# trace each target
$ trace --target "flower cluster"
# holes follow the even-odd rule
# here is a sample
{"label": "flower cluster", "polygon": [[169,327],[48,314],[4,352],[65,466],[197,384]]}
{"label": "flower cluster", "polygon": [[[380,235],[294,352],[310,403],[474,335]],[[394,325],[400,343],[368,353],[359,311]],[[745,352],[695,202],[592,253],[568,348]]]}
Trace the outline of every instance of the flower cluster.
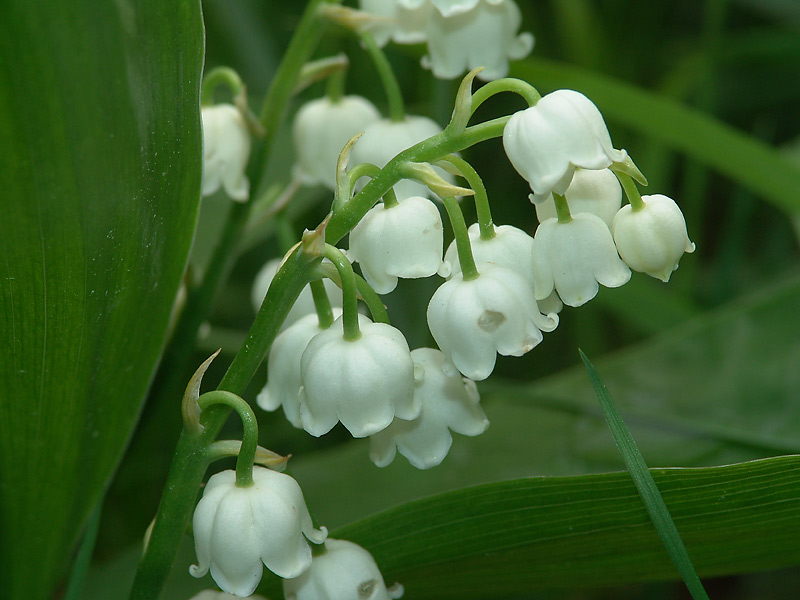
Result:
{"label": "flower cluster", "polygon": [[453,79],[478,67],[485,68],[478,76],[486,81],[503,77],[508,73],[508,61],[524,58],[533,49],[534,39],[530,33],[517,33],[521,23],[520,11],[514,0],[360,0],[361,10],[381,18],[370,23],[370,31],[381,46],[390,41],[401,44],[427,43],[428,54],[421,59],[423,67],[431,70],[436,78]]}

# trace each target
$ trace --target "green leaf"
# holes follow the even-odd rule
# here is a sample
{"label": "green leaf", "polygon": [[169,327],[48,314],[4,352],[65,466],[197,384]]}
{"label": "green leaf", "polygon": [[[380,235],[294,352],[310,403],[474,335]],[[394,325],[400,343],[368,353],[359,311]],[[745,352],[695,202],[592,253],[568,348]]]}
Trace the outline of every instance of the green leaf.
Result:
{"label": "green leaf", "polygon": [[546,90],[569,88],[580,90],[594,102],[608,119],[627,125],[641,133],[687,155],[738,182],[777,207],[790,211],[800,210],[800,198],[796,192],[800,185],[800,167],[792,163],[771,147],[701,112],[673,100],[598,73],[563,64],[540,59],[529,58],[513,64],[511,74]]}
{"label": "green leaf", "polygon": [[0,382],[0,553],[4,598],[48,599],[69,560],[80,531],[119,460],[134,425],[166,335],[170,312],[185,266],[196,218],[201,174],[199,89],[203,50],[203,33],[199,1],[162,2],[158,0],[41,2],[11,0],[0,5],[0,95],[0,181],[4,182],[0,223],[0,338],[3,342]]}
{"label": "green leaf", "polygon": [[670,557],[678,569],[694,600],[708,600],[708,596],[701,583],[683,542],[660,492],[632,435],[622,419],[608,390],[602,381],[598,372],[583,352],[579,350],[579,354],[586,367],[605,418],[635,486],[652,521]]}
{"label": "green leaf", "polygon": [[[676,578],[676,570],[652,524],[627,472],[569,477],[534,477],[482,485],[415,501],[335,530],[331,536],[355,541],[371,551],[388,584],[397,581],[404,585],[409,599],[450,598],[487,600],[544,589],[605,586]],[[800,457],[790,456],[715,468],[679,469],[650,469],[701,576],[711,576],[782,567],[800,562]],[[277,597],[279,586],[278,578],[267,576],[259,592]]]}

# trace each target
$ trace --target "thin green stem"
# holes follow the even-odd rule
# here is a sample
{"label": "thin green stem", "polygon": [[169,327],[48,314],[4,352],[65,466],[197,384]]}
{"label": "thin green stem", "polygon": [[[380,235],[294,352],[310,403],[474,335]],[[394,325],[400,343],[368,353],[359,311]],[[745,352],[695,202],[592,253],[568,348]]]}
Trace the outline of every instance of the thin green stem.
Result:
{"label": "thin green stem", "polygon": [[[351,184],[351,195],[354,187],[359,178],[366,176],[373,178],[381,173],[381,169],[375,165],[370,163],[360,163],[348,171]],[[383,200],[384,206],[388,208],[393,207],[399,204],[393,188],[390,188],[383,196]]]}
{"label": "thin green stem", "polygon": [[558,222],[562,224],[566,224],[571,222],[572,218],[567,201],[565,196],[560,195],[553,192],[552,195],[554,199]]}
{"label": "thin green stem", "polygon": [[324,284],[322,280],[311,281],[310,286],[318,319],[320,329],[326,329],[330,327],[334,320],[332,308]]}
{"label": "thin green stem", "polygon": [[405,117],[405,110],[401,90],[390,64],[382,50],[377,45],[371,35],[365,32],[361,32],[360,38],[368,52],[374,64],[383,85],[387,98],[389,109],[390,117],[393,122],[402,122]]}
{"label": "thin green stem", "polygon": [[490,82],[484,85],[475,92],[472,96],[472,114],[487,100],[494,95],[503,92],[511,92],[516,93],[523,97],[527,103],[529,107],[533,106],[541,99],[541,95],[533,86],[522,80],[514,78],[502,78]]}
{"label": "thin green stem", "polygon": [[465,281],[476,279],[479,275],[474,259],[469,238],[467,227],[461,210],[455,197],[445,197],[443,200],[454,234],[461,270]]}
{"label": "thin green stem", "polygon": [[637,187],[632,178],[627,174],[616,171],[614,171],[631,205],[632,211],[637,211],[644,208],[645,204]]}
{"label": "thin green stem", "polygon": [[450,154],[441,160],[449,162],[457,168],[475,193],[474,198],[480,231],[480,238],[483,240],[489,240],[495,237],[495,232],[487,193],[481,178],[475,169],[465,160],[455,155]]}
{"label": "thin green stem", "polygon": [[245,86],[237,72],[228,67],[216,67],[210,71],[204,76],[201,89],[201,106],[209,106],[214,104],[214,96],[216,89],[219,85],[225,85],[230,91],[232,96],[235,98],[243,93]]}
{"label": "thin green stem", "polygon": [[216,405],[224,405],[236,411],[242,422],[243,430],[242,441],[236,464],[236,486],[242,488],[251,487],[253,484],[252,469],[258,443],[258,425],[256,417],[250,405],[237,395],[226,391],[215,390],[201,395],[198,401],[201,411]]}
{"label": "thin green stem", "polygon": [[386,307],[380,297],[366,281],[364,278],[356,274],[356,283],[359,294],[366,304],[370,312],[373,322],[379,322],[387,324],[391,324]]}
{"label": "thin green stem", "polygon": [[336,267],[342,284],[343,302],[343,310],[342,321],[345,340],[352,341],[358,340],[361,336],[358,320],[358,309],[357,304],[358,300],[356,279],[350,262],[339,249],[332,245],[326,243],[325,255]]}
{"label": "thin green stem", "polygon": [[339,103],[344,95],[345,81],[345,70],[334,71],[328,78],[326,86],[326,94],[333,105]]}

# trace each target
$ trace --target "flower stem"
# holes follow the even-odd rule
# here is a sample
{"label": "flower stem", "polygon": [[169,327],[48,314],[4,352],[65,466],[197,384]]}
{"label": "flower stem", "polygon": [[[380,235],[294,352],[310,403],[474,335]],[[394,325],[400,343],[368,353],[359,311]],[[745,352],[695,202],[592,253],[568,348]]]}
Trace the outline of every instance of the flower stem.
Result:
{"label": "flower stem", "polygon": [[[360,163],[348,171],[351,182],[351,197],[352,195],[352,190],[359,178],[366,176],[372,178],[380,174],[381,169],[375,165],[370,163]],[[383,196],[384,208],[390,208],[398,205],[399,203],[393,188],[390,188]]]}
{"label": "flower stem", "polygon": [[214,104],[214,93],[218,85],[226,85],[230,90],[233,97],[235,98],[243,93],[245,86],[237,72],[228,67],[216,67],[207,73],[203,78],[201,90],[201,106],[209,106]]}
{"label": "flower stem", "polygon": [[328,78],[326,86],[326,94],[332,104],[336,104],[340,102],[344,94],[345,78],[345,70],[334,71]]}
{"label": "flower stem", "polygon": [[562,224],[566,224],[572,222],[572,218],[565,196],[557,194],[553,192],[552,195],[554,199],[558,222]]}
{"label": "flower stem", "polygon": [[465,160],[455,155],[450,154],[442,159],[454,165],[461,173],[475,193],[474,198],[480,231],[480,238],[483,240],[489,240],[494,238],[496,234],[494,229],[488,197],[485,187],[477,171]]}
{"label": "flower stem", "polygon": [[502,78],[490,82],[484,85],[475,92],[472,96],[472,114],[487,100],[494,95],[505,91],[516,93],[523,97],[527,103],[529,107],[533,106],[541,99],[541,95],[533,86],[522,80],[514,78]]}
{"label": "flower stem", "polygon": [[467,281],[476,279],[479,275],[474,259],[469,238],[466,224],[461,210],[455,197],[444,197],[443,201],[454,232],[459,261],[462,271],[463,279]]}
{"label": "flower stem", "polygon": [[343,323],[344,339],[350,341],[358,340],[361,336],[358,320],[357,293],[357,285],[352,266],[341,250],[330,244],[326,244],[325,255],[336,267],[342,284],[343,302],[343,312],[342,319]]}
{"label": "flower stem", "polygon": [[198,401],[201,410],[217,405],[228,406],[237,412],[242,422],[243,430],[242,441],[236,464],[236,486],[242,488],[251,487],[253,483],[252,471],[258,440],[258,426],[256,417],[250,405],[239,396],[225,391],[215,390],[201,395]]}
{"label": "flower stem", "polygon": [[332,308],[324,284],[322,280],[311,281],[310,286],[318,319],[320,329],[326,329],[330,327],[334,320]]}
{"label": "flower stem", "polygon": [[618,171],[614,171],[631,205],[631,211],[637,211],[643,209],[645,204],[637,187],[632,178],[626,174]]}
{"label": "flower stem", "polygon": [[382,50],[376,44],[373,37],[367,33],[363,32],[358,35],[368,52],[374,64],[383,85],[387,98],[389,109],[390,117],[393,122],[402,122],[405,117],[405,110],[401,90],[390,64]]}

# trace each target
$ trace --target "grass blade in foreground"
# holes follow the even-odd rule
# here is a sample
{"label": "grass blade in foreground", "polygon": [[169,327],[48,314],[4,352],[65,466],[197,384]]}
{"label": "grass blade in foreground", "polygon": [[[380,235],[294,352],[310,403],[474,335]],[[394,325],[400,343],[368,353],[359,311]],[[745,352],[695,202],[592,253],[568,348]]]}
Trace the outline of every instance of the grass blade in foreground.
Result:
{"label": "grass blade in foreground", "polygon": [[669,554],[679,571],[694,600],[709,600],[698,576],[678,531],[650,472],[629,430],[620,416],[608,391],[595,368],[583,352],[579,350],[580,355],[587,369],[603,412],[618,448],[644,504]]}

